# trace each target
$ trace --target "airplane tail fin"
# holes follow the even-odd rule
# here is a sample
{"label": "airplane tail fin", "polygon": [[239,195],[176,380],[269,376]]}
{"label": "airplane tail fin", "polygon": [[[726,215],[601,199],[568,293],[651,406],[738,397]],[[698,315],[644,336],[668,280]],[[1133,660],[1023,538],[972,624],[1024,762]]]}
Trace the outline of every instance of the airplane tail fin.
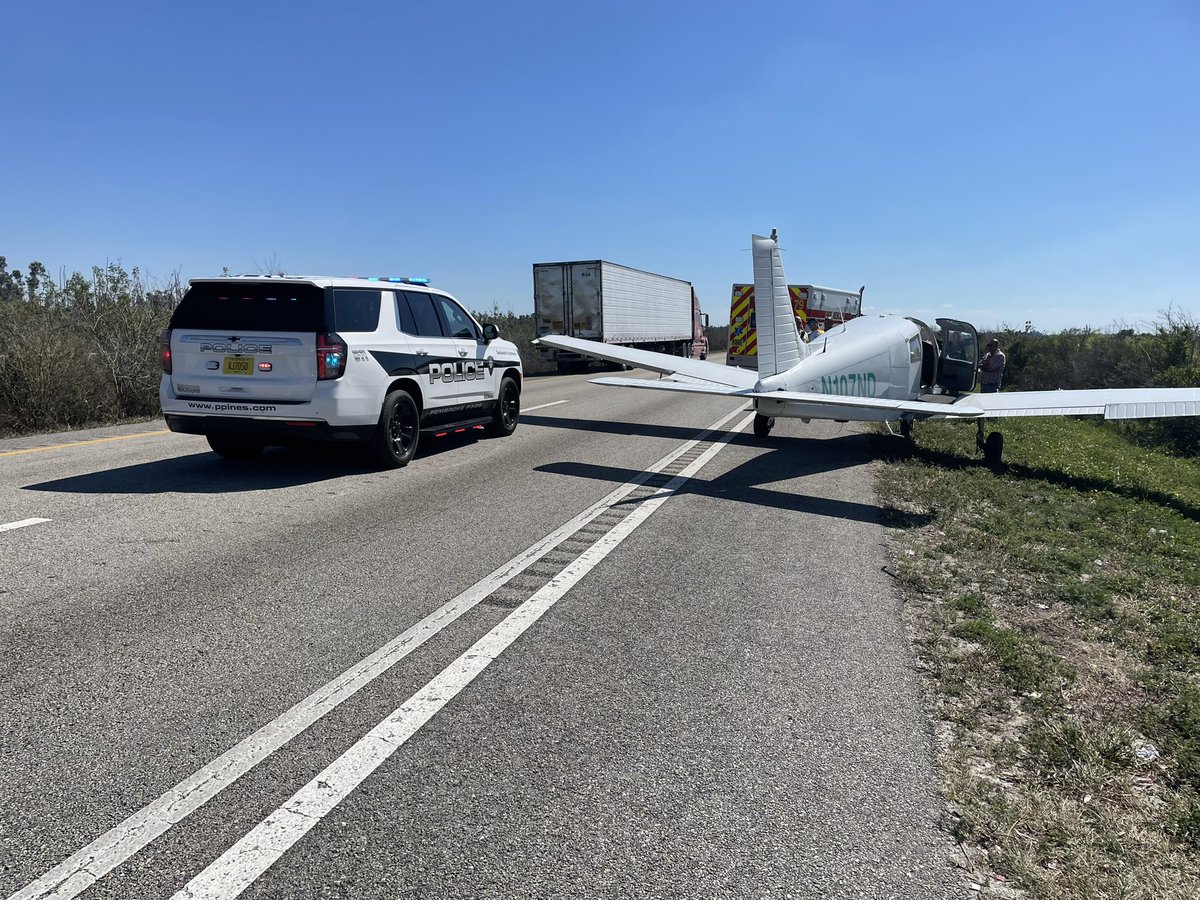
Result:
{"label": "airplane tail fin", "polygon": [[777,240],[773,234],[770,238],[752,235],[756,324],[757,334],[758,371],[760,379],[789,370],[808,354],[808,347],[801,339],[782,266]]}

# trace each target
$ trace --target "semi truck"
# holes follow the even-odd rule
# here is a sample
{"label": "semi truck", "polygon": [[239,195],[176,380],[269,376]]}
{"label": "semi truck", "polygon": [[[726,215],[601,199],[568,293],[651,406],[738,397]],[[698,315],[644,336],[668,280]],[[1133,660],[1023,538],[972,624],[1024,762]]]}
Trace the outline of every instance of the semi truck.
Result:
{"label": "semi truck", "polygon": [[[788,285],[794,313],[804,336],[819,328],[823,330],[861,315],[864,286],[855,292],[810,285]],[[727,365],[757,369],[757,335],[753,284],[733,284],[732,292]]]}
{"label": "semi truck", "polygon": [[[708,358],[707,315],[703,314],[691,282],[663,276],[601,260],[533,264],[534,308],[538,335],[557,334],[685,356]],[[542,346],[539,350],[542,360],[555,363],[560,372],[586,366],[590,359],[577,353]]]}

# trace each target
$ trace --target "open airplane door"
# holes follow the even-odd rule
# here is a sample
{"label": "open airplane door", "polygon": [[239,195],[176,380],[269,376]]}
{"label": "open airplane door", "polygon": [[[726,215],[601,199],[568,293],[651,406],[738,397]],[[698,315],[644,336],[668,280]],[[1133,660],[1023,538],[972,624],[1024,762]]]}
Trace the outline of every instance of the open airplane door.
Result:
{"label": "open airplane door", "polygon": [[977,330],[971,325],[962,321],[938,317],[936,321],[942,330],[941,352],[937,384],[950,393],[967,393],[974,389],[979,358]]}

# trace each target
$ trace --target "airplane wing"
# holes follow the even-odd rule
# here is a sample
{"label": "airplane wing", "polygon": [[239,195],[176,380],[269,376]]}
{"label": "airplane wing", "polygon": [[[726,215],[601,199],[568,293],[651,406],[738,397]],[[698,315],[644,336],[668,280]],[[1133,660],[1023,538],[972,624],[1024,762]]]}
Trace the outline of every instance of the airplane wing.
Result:
{"label": "airplane wing", "polygon": [[[680,376],[678,381],[664,382],[629,380],[635,383],[629,385],[619,380],[597,380],[597,383],[616,384],[657,389],[680,390],[679,383],[686,383],[694,387],[713,385],[726,390],[702,391],[706,393],[729,393],[754,387],[758,380],[758,372],[700,360],[558,335],[548,335],[536,339],[534,343],[578,352],[601,360],[633,366],[666,375]],[[676,386],[663,388],[664,383]]]}
{"label": "airplane wing", "polygon": [[951,406],[968,405],[981,410],[984,417],[1103,415],[1105,419],[1153,418],[1200,415],[1200,388],[1146,388],[1142,389],[1101,389],[1013,392],[965,395]]}
{"label": "airplane wing", "polygon": [[[837,408],[848,410],[876,410],[954,418],[974,418],[984,414],[983,410],[973,404],[963,403],[940,403],[917,400],[903,400],[832,394],[785,391],[761,392],[743,392],[746,397],[811,405],[815,417],[827,417],[830,410]],[[975,395],[970,395],[967,399],[974,399]]]}

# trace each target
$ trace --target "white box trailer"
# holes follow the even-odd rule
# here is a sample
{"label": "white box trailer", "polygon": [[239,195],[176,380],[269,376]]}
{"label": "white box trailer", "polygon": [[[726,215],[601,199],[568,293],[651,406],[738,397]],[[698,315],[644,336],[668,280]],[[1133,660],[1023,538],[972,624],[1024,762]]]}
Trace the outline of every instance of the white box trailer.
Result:
{"label": "white box trailer", "polygon": [[[681,355],[707,355],[707,344],[698,304],[691,283],[680,279],[659,275],[601,260],[533,264],[534,306],[538,335],[558,334]],[[541,347],[542,359],[555,361],[560,369],[586,364],[588,359],[576,353]]]}

